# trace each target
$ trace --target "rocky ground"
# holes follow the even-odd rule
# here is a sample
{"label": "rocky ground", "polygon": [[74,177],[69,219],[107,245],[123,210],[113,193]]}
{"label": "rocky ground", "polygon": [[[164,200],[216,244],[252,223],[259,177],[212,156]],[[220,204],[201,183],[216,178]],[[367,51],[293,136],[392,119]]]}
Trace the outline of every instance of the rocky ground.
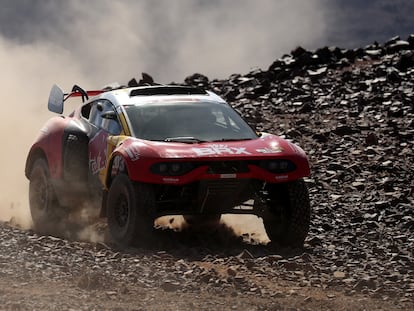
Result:
{"label": "rocky ground", "polygon": [[93,243],[40,235],[4,224],[0,224],[0,309],[11,310],[236,310],[241,308],[254,310],[414,310],[414,111],[414,35],[405,40],[396,37],[383,44],[376,43],[360,49],[321,48],[313,52],[298,48],[274,62],[268,69],[258,69],[244,75],[235,74],[224,80],[210,80],[199,73],[186,78],[185,83],[213,90],[224,97],[258,129],[284,136],[299,144],[309,155],[313,175],[307,180],[313,209],[311,230],[303,250],[280,249],[272,251],[263,245],[255,245],[255,236],[251,231],[238,238],[225,225],[195,232],[165,232],[163,243],[150,250],[136,249],[120,250],[107,243]]}

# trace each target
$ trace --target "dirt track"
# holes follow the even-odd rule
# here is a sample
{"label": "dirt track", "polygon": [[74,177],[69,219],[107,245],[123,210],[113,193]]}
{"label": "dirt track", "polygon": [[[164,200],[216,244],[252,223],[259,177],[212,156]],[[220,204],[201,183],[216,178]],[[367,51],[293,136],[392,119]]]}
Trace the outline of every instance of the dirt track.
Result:
{"label": "dirt track", "polygon": [[0,264],[1,272],[0,285],[1,309],[8,310],[235,310],[243,308],[248,310],[408,310],[413,306],[412,302],[380,295],[364,294],[348,288],[306,283],[307,270],[312,270],[312,265],[303,266],[303,261],[311,261],[312,251],[308,249],[303,253],[291,253],[287,250],[277,254],[270,253],[266,248],[242,243],[224,228],[216,228],[216,233],[206,232],[210,238],[203,238],[199,232],[195,234],[200,239],[188,238],[189,232],[178,238],[171,233],[164,237],[163,249],[145,250],[133,249],[119,251],[102,243],[79,242],[53,237],[40,236],[32,232],[14,229],[2,224],[0,228],[2,238],[0,244]]}

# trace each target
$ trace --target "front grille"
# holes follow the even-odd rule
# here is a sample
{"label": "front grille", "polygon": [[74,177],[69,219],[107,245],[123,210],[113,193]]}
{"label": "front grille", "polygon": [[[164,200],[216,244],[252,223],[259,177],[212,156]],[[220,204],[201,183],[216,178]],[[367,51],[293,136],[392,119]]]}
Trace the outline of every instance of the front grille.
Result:
{"label": "front grille", "polygon": [[218,180],[206,181],[201,183],[201,187],[207,190],[210,196],[211,195],[224,195],[233,194],[240,191],[240,188],[244,187],[246,183],[246,180],[240,179],[220,179],[222,180]]}
{"label": "front grille", "polygon": [[156,187],[157,212],[159,216],[163,215],[194,214],[220,214],[234,212],[234,208],[241,205],[247,201],[255,198],[257,192],[263,188],[263,182],[255,179],[226,179],[214,179],[198,181],[184,186],[160,185]]}
{"label": "front grille", "polygon": [[227,210],[247,200],[247,198],[251,195],[253,187],[250,179],[222,179],[218,180],[208,180],[200,182],[198,199],[200,211],[210,212]]}
{"label": "front grille", "polygon": [[230,174],[241,173],[245,173],[249,172],[248,163],[245,161],[218,161],[216,162],[211,162],[206,164],[209,166],[207,172],[209,174]]}

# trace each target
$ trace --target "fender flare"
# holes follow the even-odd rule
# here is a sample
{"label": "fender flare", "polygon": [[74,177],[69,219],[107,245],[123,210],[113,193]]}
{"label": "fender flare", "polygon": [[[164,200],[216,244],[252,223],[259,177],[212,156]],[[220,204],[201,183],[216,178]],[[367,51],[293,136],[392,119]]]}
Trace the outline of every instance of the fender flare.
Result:
{"label": "fender flare", "polygon": [[41,147],[37,147],[31,149],[27,157],[25,165],[25,175],[27,179],[30,179],[30,175],[35,161],[40,158],[44,158],[48,164],[48,160],[45,152]]}
{"label": "fender flare", "polygon": [[123,173],[128,175],[129,177],[129,170],[130,172],[129,164],[126,160],[127,155],[123,154],[122,152],[116,151],[114,152],[113,152],[108,162],[106,174],[105,179],[105,185],[104,185],[107,190],[110,186],[114,177],[118,174]]}
{"label": "fender flare", "polygon": [[88,149],[89,139],[85,131],[80,128],[77,124],[71,122],[64,130],[62,137],[62,168],[63,178],[68,181],[83,182],[87,183],[88,181],[89,164],[88,153]]}

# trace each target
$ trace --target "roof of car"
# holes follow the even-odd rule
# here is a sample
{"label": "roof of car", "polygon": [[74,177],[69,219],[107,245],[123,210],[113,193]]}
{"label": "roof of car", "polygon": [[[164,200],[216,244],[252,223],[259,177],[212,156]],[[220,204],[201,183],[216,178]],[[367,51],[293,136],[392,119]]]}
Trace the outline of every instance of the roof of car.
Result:
{"label": "roof of car", "polygon": [[158,85],[154,86],[146,86],[123,88],[113,90],[105,91],[97,96],[97,98],[103,98],[111,101],[116,106],[135,105],[153,102],[166,102],[189,101],[211,101],[225,103],[224,99],[212,92],[193,87],[172,85]]}

